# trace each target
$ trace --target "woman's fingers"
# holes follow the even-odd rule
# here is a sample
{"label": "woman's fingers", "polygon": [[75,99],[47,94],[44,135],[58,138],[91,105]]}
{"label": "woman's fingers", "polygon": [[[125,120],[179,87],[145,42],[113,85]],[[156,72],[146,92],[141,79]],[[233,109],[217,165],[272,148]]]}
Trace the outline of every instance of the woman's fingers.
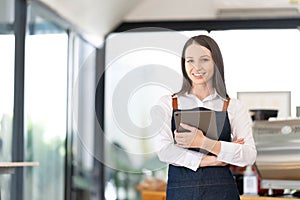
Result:
{"label": "woman's fingers", "polygon": [[175,138],[175,140],[178,146],[184,147],[188,147],[190,142],[189,143],[190,137],[191,136],[187,134],[191,134],[191,132],[183,132],[179,133],[176,131],[174,132]]}
{"label": "woman's fingers", "polygon": [[226,166],[227,164],[227,163],[219,161],[218,161],[216,156],[213,156],[207,155],[203,157],[201,163],[200,162],[200,167],[215,166]]}
{"label": "woman's fingers", "polygon": [[192,132],[196,131],[196,128],[192,126],[182,123],[180,123],[180,126],[185,129],[191,132]]}
{"label": "woman's fingers", "polygon": [[244,144],[244,138],[237,138],[237,136],[234,136],[232,143],[233,142],[239,144]]}
{"label": "woman's fingers", "polygon": [[174,132],[175,138],[175,140],[178,146],[185,148],[191,147],[195,148],[199,148],[201,146],[202,142],[204,136],[202,131],[194,127],[185,124],[181,127],[187,130],[186,132],[180,132],[180,133],[175,130]]}

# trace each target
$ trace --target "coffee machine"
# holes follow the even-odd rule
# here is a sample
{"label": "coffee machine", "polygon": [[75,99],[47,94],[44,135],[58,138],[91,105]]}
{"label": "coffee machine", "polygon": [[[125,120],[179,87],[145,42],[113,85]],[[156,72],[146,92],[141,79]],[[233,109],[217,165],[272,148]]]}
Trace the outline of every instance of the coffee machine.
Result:
{"label": "coffee machine", "polygon": [[260,179],[260,188],[268,189],[270,196],[274,188],[275,189],[291,189],[300,190],[300,119],[291,119],[281,120],[276,119],[272,120],[255,120],[253,126],[253,133],[257,151],[257,158],[255,166]]}

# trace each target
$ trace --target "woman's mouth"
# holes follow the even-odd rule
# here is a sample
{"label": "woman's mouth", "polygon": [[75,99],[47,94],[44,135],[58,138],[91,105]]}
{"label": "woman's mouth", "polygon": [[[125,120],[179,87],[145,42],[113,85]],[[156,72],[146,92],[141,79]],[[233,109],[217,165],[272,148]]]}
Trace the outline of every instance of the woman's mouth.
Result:
{"label": "woman's mouth", "polygon": [[192,73],[193,76],[197,78],[202,78],[205,74],[205,72],[200,72],[202,73]]}

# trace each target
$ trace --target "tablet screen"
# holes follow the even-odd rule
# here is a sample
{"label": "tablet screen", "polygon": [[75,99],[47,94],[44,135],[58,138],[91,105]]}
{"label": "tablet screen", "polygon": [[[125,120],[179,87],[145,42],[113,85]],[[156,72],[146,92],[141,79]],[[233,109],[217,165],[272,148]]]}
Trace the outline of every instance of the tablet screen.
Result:
{"label": "tablet screen", "polygon": [[204,135],[205,135],[209,138],[216,140],[218,140],[218,134],[216,120],[216,113],[213,111],[175,111],[174,113],[176,129],[179,132],[183,132],[187,131],[180,126],[180,122],[197,128],[203,131]]}

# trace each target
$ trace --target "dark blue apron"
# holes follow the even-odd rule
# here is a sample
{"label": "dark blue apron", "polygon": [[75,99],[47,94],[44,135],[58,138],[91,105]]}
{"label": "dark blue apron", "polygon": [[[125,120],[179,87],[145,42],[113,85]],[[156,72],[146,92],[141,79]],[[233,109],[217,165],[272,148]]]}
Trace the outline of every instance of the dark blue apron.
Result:
{"label": "dark blue apron", "polygon": [[[238,200],[240,199],[238,190],[233,176],[230,170],[229,165],[225,166],[207,167],[201,167],[194,171],[184,167],[169,165],[168,177],[167,190],[167,200],[234,200]],[[219,140],[226,141],[231,141],[231,130],[230,123],[228,118],[227,107],[225,111],[220,111],[216,112],[217,124],[218,131],[219,135]],[[174,111],[179,110],[177,109],[173,110],[172,123],[172,133],[175,129]],[[189,110],[208,110],[205,108],[199,107]],[[192,149],[197,151],[200,149]]]}

